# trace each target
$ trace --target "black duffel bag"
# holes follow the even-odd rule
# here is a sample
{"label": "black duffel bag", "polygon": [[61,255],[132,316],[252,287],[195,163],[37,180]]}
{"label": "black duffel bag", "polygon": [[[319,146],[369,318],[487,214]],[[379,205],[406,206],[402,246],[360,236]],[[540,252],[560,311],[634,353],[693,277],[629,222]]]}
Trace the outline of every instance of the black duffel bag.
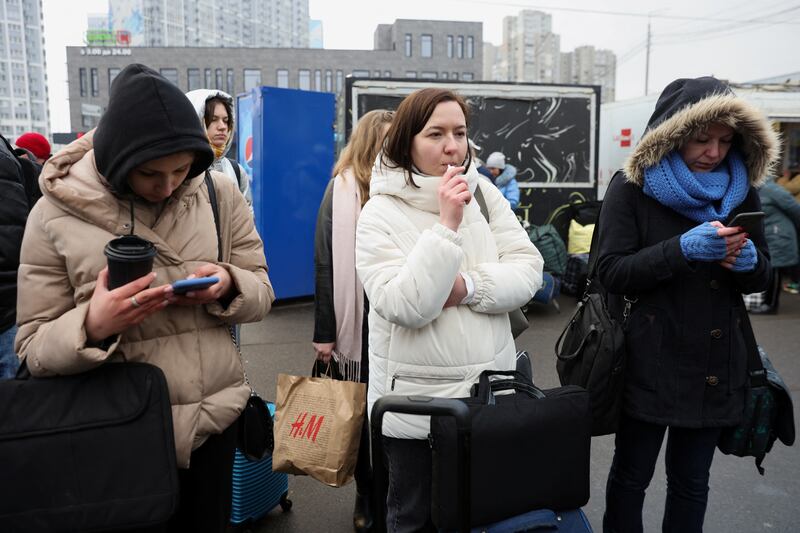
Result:
{"label": "black duffel bag", "polygon": [[[463,399],[471,412],[471,469],[470,522],[473,526],[489,524],[539,508],[562,510],[579,508],[587,503],[589,498],[590,434],[591,423],[588,394],[582,388],[569,386],[540,391],[519,372],[484,371],[481,376],[473,397]],[[432,515],[435,525],[441,530],[459,529],[457,473],[457,448],[455,420],[451,417],[433,416],[431,420],[432,472]],[[514,390],[513,394],[493,394],[497,392]],[[505,376],[506,379],[490,380],[491,376]]]}
{"label": "black duffel bag", "polygon": [[0,531],[31,532],[83,532],[145,527],[163,523],[175,512],[178,500],[178,480],[170,401],[165,376],[158,367],[141,363],[108,363],[82,374],[46,378],[31,378],[23,364],[16,379],[0,381]]}

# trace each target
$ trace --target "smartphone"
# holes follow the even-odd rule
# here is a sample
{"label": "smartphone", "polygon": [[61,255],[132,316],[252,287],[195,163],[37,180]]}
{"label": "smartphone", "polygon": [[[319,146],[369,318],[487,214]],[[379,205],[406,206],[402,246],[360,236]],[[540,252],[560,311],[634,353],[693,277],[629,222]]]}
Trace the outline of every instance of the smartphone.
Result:
{"label": "smartphone", "polygon": [[203,290],[219,282],[220,281],[218,277],[203,277],[199,278],[185,279],[177,281],[172,284],[173,292],[175,294],[180,295],[190,291]]}
{"label": "smartphone", "polygon": [[734,219],[728,223],[727,227],[734,227],[738,226],[743,228],[744,232],[752,235],[757,232],[760,231],[762,222],[765,215],[765,213],[760,211],[758,212],[752,212],[740,213],[734,217]]}

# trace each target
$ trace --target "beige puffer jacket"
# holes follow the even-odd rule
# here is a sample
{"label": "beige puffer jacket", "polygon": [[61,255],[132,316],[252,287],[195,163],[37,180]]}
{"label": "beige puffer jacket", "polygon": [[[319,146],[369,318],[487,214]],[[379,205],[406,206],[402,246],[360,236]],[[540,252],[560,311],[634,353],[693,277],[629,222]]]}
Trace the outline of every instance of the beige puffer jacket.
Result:
{"label": "beige puffer jacket", "polygon": [[[274,294],[268,278],[262,243],[244,199],[229,179],[212,172],[219,203],[224,262],[239,293],[226,309],[217,303],[202,306],[169,306],[119,335],[108,350],[87,346],[84,322],[99,271],[107,265],[103,250],[109,240],[129,232],[130,204],[115,197],[95,166],[91,132],[68,146],[48,161],[39,180],[44,196],[30,213],[23,241],[18,279],[18,294],[16,351],[27,360],[33,376],[82,373],[106,361],[129,361],[153,363],[164,371],[170,390],[178,466],[188,468],[191,451],[202,443],[209,434],[219,434],[237,419],[250,392],[243,380],[243,367],[226,325],[260,321],[270,309]],[[153,242],[158,252],[154,266],[157,276],[154,286],[185,278],[203,263],[217,263],[217,238],[208,192],[202,176],[187,179],[159,214],[138,202],[136,208],[135,234]]]}

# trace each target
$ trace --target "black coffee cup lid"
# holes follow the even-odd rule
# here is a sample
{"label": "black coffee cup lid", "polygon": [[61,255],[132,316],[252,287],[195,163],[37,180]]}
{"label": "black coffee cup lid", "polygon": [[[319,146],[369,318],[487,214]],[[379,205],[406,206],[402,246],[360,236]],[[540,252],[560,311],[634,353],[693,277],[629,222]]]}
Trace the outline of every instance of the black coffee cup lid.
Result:
{"label": "black coffee cup lid", "polygon": [[157,252],[153,244],[149,241],[135,235],[128,235],[111,240],[108,242],[104,250],[106,256],[110,258],[121,260],[135,260],[148,259],[155,256]]}

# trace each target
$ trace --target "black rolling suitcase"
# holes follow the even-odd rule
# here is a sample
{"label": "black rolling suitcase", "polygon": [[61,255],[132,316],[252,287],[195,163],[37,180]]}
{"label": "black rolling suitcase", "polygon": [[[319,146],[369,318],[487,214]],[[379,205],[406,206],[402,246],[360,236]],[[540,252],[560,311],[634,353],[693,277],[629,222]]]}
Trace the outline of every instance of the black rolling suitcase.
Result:
{"label": "black rolling suitcase", "polygon": [[[455,447],[448,446],[447,457],[457,466],[448,480],[457,497],[447,502],[436,496],[437,487],[432,487],[432,516],[434,523],[440,530],[447,531],[502,533],[540,529],[565,533],[583,533],[592,530],[580,509],[557,511],[546,509],[538,509],[504,518],[487,525],[472,526],[476,516],[472,509],[476,499],[496,492],[497,486],[473,486],[471,457],[473,448],[472,429],[472,417],[469,406],[462,400],[413,396],[384,396],[374,404],[371,417],[372,449],[375,495],[375,531],[386,531],[386,500],[388,481],[383,461],[382,426],[384,415],[389,412],[424,415],[451,420],[455,435]],[[518,472],[508,472],[508,477],[518,476]],[[537,484],[537,479],[530,479],[528,483]],[[435,457],[433,469],[437,468]],[[477,502],[480,509],[483,502]]]}

